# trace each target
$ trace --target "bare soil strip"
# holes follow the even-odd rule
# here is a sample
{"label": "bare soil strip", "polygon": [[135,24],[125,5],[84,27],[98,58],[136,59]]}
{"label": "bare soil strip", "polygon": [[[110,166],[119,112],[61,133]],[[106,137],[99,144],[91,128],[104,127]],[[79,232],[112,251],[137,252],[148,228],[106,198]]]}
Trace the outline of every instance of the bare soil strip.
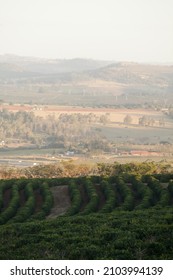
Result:
{"label": "bare soil strip", "polygon": [[52,195],[53,193],[54,204],[53,209],[52,207],[50,214],[45,218],[56,218],[58,216],[65,214],[67,210],[71,205],[70,195],[69,194],[68,185],[64,185],[60,186],[57,186],[51,187]]}

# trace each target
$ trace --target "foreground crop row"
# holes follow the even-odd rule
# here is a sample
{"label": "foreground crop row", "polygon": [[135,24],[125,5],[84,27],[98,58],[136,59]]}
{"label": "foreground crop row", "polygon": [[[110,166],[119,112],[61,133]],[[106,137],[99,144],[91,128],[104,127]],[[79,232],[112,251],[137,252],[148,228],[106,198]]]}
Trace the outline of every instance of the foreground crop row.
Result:
{"label": "foreground crop row", "polygon": [[71,178],[53,179],[36,179],[4,180],[0,180],[0,224],[11,223],[15,223],[29,221],[44,219],[51,211],[53,206],[58,206],[52,191],[52,186],[57,187],[67,184],[69,192],[68,196],[71,202],[71,205],[64,215],[68,216],[79,215],[87,215],[93,213],[101,213],[99,214],[121,211],[129,211],[146,209],[151,208],[159,209],[165,207],[173,207],[173,184],[172,175],[152,176],[149,175],[141,177],[137,176],[129,176],[125,174],[124,176],[119,176],[106,178],[100,177],[94,177],[70,179]]}
{"label": "foreground crop row", "polygon": [[20,223],[0,226],[0,259],[55,259],[59,260],[64,259],[68,260],[79,259],[85,260],[90,259],[150,259],[154,260],[161,259],[168,259],[172,260],[173,256],[173,244],[172,240],[173,226],[173,211],[171,208],[155,209],[150,208],[145,210],[127,211],[120,211],[115,213],[93,214],[82,216],[77,215],[70,217],[66,217],[62,216],[56,219],[41,221],[35,221],[27,223]]}

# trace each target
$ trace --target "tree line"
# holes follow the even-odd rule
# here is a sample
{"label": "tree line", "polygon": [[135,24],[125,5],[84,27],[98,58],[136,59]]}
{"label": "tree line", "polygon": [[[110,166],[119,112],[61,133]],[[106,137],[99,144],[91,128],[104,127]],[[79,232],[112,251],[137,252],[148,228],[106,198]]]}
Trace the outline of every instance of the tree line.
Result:
{"label": "tree line", "polygon": [[100,132],[92,127],[92,124],[97,122],[101,123],[105,123],[107,119],[104,115],[99,117],[92,113],[88,114],[81,114],[77,113],[73,114],[60,114],[57,119],[54,115],[50,115],[43,117],[37,116],[32,112],[19,111],[15,113],[9,111],[3,108],[0,113],[0,141],[7,143],[17,143],[19,144],[23,142],[34,145],[37,147],[64,148],[69,149],[74,149],[87,150],[98,149],[107,150],[109,149],[108,140],[102,136],[100,136]]}

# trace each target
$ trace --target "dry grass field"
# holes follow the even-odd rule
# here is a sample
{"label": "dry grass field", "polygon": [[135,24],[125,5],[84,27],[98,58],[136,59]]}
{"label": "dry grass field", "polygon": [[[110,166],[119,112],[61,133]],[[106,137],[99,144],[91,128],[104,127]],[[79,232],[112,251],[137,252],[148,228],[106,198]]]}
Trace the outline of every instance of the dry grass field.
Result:
{"label": "dry grass field", "polygon": [[[4,108],[10,111],[16,112],[22,110],[20,111],[32,112],[36,115],[44,118],[48,116],[52,115],[56,118],[58,118],[60,114],[94,114],[99,117],[105,114],[108,120],[106,126],[109,127],[127,128],[127,126],[124,122],[124,119],[128,114],[131,118],[131,122],[128,126],[128,128],[135,129],[133,133],[142,133],[136,131],[139,129],[143,131],[144,127],[139,126],[139,118],[145,116],[154,120],[153,128],[147,127],[144,129],[149,131],[155,128],[161,128],[161,131],[159,133],[164,134],[168,132],[164,128],[170,129],[173,128],[173,120],[166,115],[161,111],[152,110],[148,109],[131,109],[123,108],[125,109],[99,108],[86,107],[74,106],[56,106],[52,105],[42,106],[34,106],[15,104],[17,105],[6,105],[0,106],[0,110]],[[159,120],[164,120],[164,127],[160,127]],[[157,135],[159,130],[155,131]]]}
{"label": "dry grass field", "polygon": [[132,118],[132,124],[138,124],[138,119],[143,116],[147,116],[155,119],[156,120],[163,118],[166,120],[166,123],[172,123],[173,126],[173,124],[167,116],[163,114],[163,112],[150,109],[131,109],[123,108],[125,109],[97,108],[88,107],[72,106],[59,106],[49,105],[45,106],[23,105],[17,104],[15,105],[0,105],[0,111],[3,107],[4,108],[10,111],[16,112],[17,111],[25,111],[29,112],[30,111],[34,112],[34,114],[42,117],[45,117],[52,114],[56,117],[63,113],[70,114],[78,113],[83,114],[87,114],[91,113],[95,114],[99,116],[105,114],[107,114],[109,118],[110,122],[123,122],[124,119],[126,115],[130,115]]}

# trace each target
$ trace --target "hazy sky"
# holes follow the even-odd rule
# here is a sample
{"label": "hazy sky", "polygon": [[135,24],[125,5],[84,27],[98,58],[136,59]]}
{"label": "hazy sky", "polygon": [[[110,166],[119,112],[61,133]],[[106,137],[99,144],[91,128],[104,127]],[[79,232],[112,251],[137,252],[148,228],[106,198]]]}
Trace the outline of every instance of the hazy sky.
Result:
{"label": "hazy sky", "polygon": [[0,0],[0,54],[5,54],[7,53],[20,55],[50,58],[77,58],[75,57],[122,61],[163,62],[173,62],[173,0]]}

